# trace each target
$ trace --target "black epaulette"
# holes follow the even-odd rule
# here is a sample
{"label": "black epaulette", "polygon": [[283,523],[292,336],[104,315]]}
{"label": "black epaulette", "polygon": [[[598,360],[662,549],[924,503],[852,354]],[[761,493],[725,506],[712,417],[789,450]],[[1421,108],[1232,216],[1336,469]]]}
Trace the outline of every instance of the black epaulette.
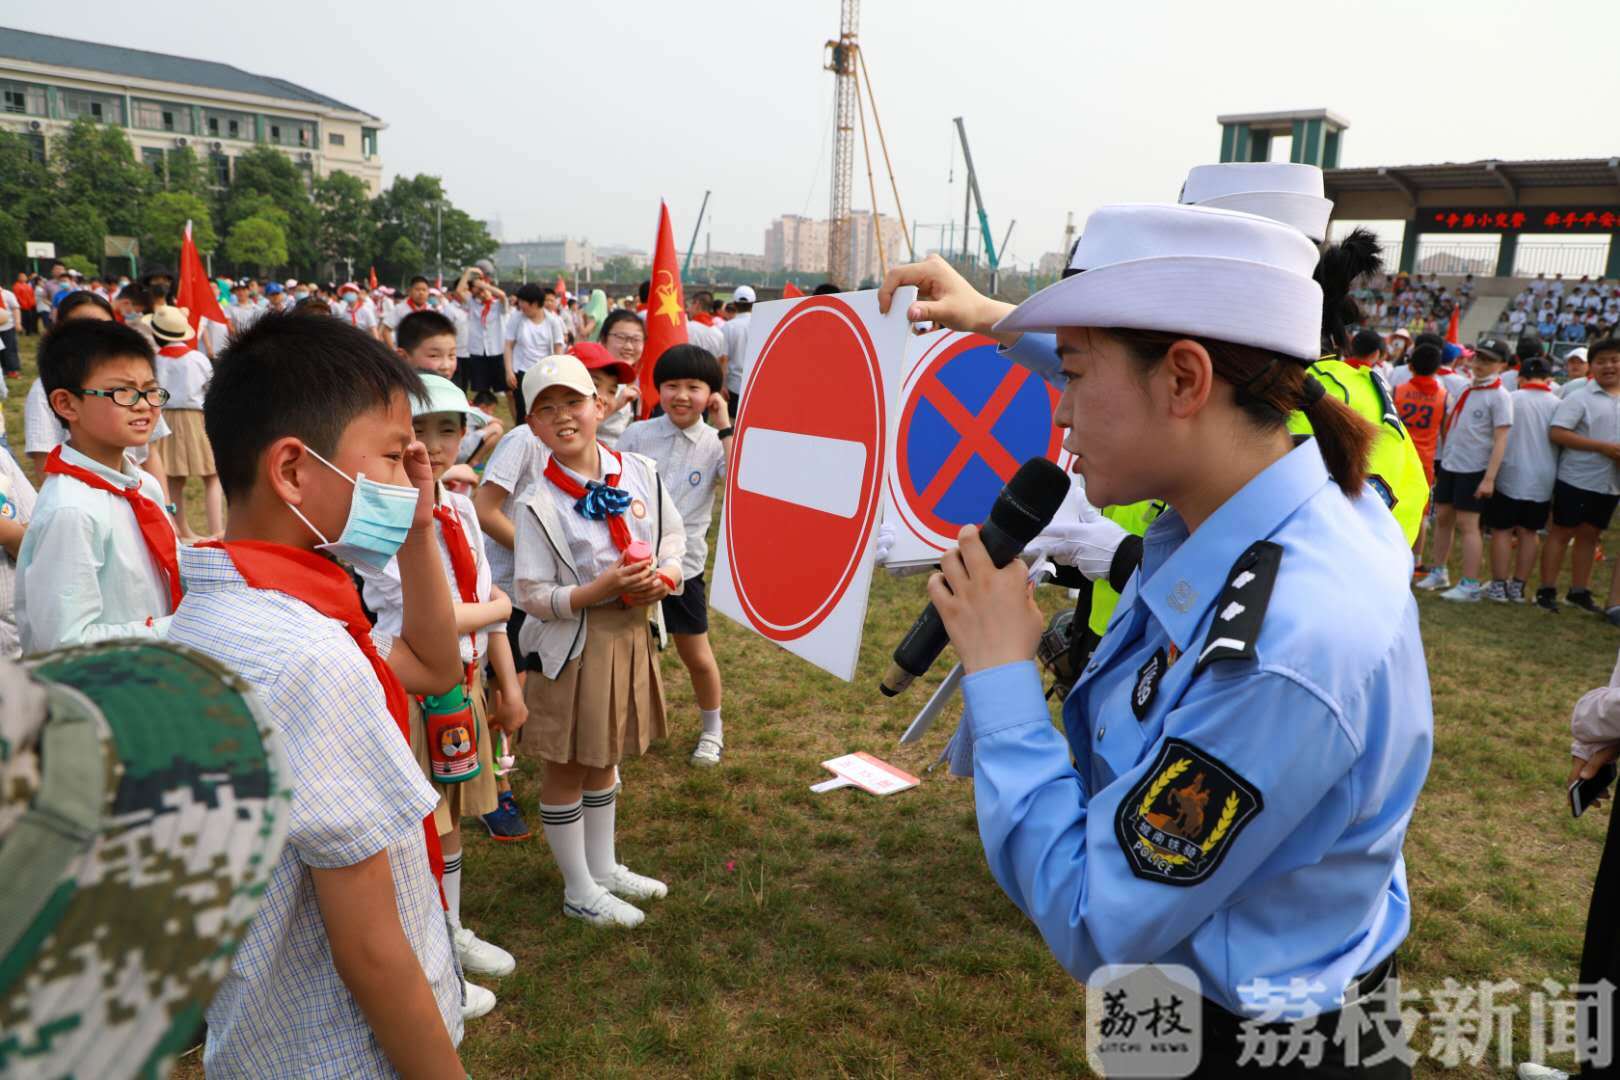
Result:
{"label": "black epaulette", "polygon": [[1390,427],[1404,437],[1406,432],[1394,403],[1392,392],[1386,381],[1378,371],[1368,369],[1371,384],[1379,401],[1382,412],[1382,423]]}
{"label": "black epaulette", "polygon": [[1225,585],[1216,600],[1214,620],[1194,669],[1194,675],[1216,661],[1256,658],[1255,646],[1280,567],[1283,547],[1270,541],[1258,541],[1245,550],[1233,565]]}

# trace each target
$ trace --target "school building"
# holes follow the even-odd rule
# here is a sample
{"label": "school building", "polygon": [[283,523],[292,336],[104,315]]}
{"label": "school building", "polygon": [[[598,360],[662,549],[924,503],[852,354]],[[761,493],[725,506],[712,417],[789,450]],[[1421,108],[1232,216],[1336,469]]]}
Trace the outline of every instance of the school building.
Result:
{"label": "school building", "polygon": [[228,64],[0,27],[0,125],[29,139],[41,159],[48,153],[49,139],[82,116],[123,127],[140,161],[162,175],[171,152],[188,146],[205,166],[216,189],[229,185],[236,157],[255,146],[268,145],[283,151],[305,173],[308,181],[340,170],[360,178],[373,196],[381,190],[383,172],[377,137],[386,124],[371,113],[283,79],[249,73]]}

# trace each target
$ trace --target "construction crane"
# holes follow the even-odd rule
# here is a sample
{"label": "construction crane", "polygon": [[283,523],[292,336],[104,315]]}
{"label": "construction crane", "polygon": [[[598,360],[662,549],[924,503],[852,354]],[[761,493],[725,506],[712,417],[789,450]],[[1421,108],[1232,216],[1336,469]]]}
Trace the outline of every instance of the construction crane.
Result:
{"label": "construction crane", "polygon": [[863,275],[863,267],[857,259],[857,246],[851,205],[854,179],[854,136],[858,125],[864,150],[871,203],[871,225],[880,274],[886,272],[889,259],[880,225],[872,157],[867,135],[866,114],[870,111],[895,201],[901,236],[913,259],[915,255],[912,238],[909,234],[864,54],[858,43],[859,0],[841,0],[839,38],[825,42],[824,69],[835,73],[836,83],[833,151],[828,240],[828,276],[848,288],[858,288]]}
{"label": "construction crane", "polygon": [[[975,205],[983,245],[990,271],[990,291],[994,295],[999,283],[999,262],[1005,248],[1005,238],[1001,252],[996,248],[990,228],[988,217],[980,191],[966,132],[963,118],[959,116],[953,119],[961,142],[968,181],[964,212],[963,235],[963,256],[965,262],[967,250],[967,238],[970,233],[970,211]],[[1007,235],[1010,239],[1011,223]]]}

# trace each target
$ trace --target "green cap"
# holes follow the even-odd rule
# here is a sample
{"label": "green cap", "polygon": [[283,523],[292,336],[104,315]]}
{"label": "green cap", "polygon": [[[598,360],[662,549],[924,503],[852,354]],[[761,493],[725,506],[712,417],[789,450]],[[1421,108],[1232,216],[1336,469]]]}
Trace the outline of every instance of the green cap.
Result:
{"label": "green cap", "polygon": [[127,642],[68,649],[19,664],[0,662],[0,1076],[158,1077],[190,1043],[260,902],[285,840],[290,789],[282,746],[243,679],[207,657],[172,645]]}
{"label": "green cap", "polygon": [[489,420],[486,416],[469,405],[464,391],[449,380],[439,375],[422,372],[420,376],[428,392],[425,398],[416,398],[413,402],[413,417],[442,413],[459,413],[466,415],[468,425],[475,428],[484,426]]}

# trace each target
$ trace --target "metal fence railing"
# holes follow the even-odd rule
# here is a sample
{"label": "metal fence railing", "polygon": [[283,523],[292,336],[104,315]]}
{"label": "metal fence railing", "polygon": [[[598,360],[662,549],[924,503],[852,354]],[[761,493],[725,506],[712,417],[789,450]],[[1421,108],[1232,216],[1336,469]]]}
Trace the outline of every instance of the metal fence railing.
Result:
{"label": "metal fence railing", "polygon": [[1439,274],[1489,276],[1494,274],[1500,247],[1500,238],[1460,241],[1439,237],[1420,236],[1413,271],[1422,274]]}
{"label": "metal fence railing", "polygon": [[1537,274],[1599,277],[1605,272],[1610,245],[1607,239],[1589,243],[1574,243],[1520,242],[1516,250],[1513,270],[1515,276],[1533,276]]}

